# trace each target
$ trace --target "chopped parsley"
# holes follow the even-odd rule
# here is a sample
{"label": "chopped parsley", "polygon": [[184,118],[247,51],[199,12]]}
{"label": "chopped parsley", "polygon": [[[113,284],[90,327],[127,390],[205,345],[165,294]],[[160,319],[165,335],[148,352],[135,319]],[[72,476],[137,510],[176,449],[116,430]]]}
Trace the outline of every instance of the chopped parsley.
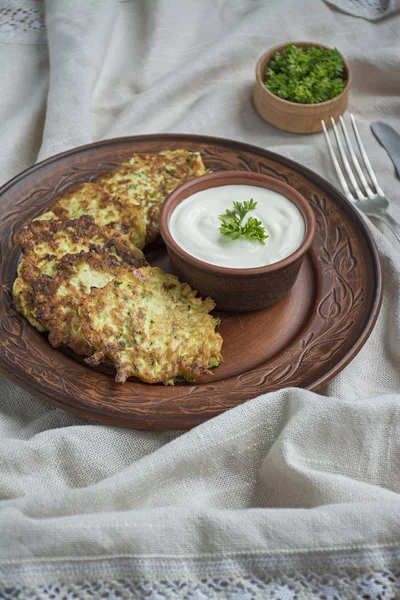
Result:
{"label": "chopped parsley", "polygon": [[311,47],[304,49],[289,43],[281,53],[276,53],[272,58],[265,72],[265,87],[275,95],[290,102],[312,104],[323,102],[329,100],[338,95],[344,90],[346,83],[344,76],[344,63],[341,55],[337,49],[328,49],[320,47]]}

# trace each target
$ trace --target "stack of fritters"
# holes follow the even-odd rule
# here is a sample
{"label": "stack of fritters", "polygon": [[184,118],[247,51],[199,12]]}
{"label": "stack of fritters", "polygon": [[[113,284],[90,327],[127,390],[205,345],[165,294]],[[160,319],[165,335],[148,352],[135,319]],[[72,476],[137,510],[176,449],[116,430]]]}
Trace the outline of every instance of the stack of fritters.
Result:
{"label": "stack of fritters", "polygon": [[116,381],[123,382],[132,375],[146,382],[172,384],[177,377],[193,380],[221,362],[222,337],[214,330],[219,321],[207,313],[214,308],[214,301],[199,299],[188,284],[181,284],[176,277],[148,266],[141,249],[158,235],[158,217],[162,202],[175,187],[187,179],[204,174],[206,170],[198,153],[177,150],[151,155],[136,155],[108,174],[102,176],[94,183],[81,184],[57,199],[48,211],[24,228],[16,239],[24,251],[13,290],[16,308],[40,331],[49,331],[49,342],[55,347],[67,345],[76,353],[89,356],[88,364],[95,365],[104,360],[111,361],[117,369]]}

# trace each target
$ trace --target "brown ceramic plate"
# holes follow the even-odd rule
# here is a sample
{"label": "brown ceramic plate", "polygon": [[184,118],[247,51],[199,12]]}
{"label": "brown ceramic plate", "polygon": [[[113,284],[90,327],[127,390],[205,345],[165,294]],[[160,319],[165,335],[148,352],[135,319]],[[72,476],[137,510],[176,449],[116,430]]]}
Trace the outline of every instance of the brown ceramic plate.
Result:
{"label": "brown ceramic plate", "polygon": [[[162,134],[108,140],[71,150],[42,162],[17,176],[0,190],[0,279],[2,284],[0,302],[0,370],[8,378],[46,402],[84,417],[115,425],[147,429],[186,429],[260,394],[288,386],[317,390],[348,364],[368,338],[378,315],[382,294],[381,272],[376,247],[366,226],[354,208],[328,183],[312,172],[286,158],[256,147],[233,141],[203,136]],[[13,310],[10,292],[21,251],[15,243],[15,235],[25,223],[44,210],[55,196],[73,184],[86,181],[116,165],[135,152],[156,152],[166,149],[184,148],[201,152],[206,166],[214,170],[240,169],[260,172],[280,179],[291,185],[304,195],[315,211],[317,222],[315,241],[303,264],[297,282],[288,296],[275,305],[257,312],[236,314],[221,313],[224,363],[216,369],[214,375],[202,377],[196,384],[184,384],[173,386],[154,386],[131,380],[124,385],[117,384],[105,368],[95,371],[67,353],[52,348],[44,335],[33,328]],[[160,243],[147,250],[149,263],[169,269],[165,247]]]}

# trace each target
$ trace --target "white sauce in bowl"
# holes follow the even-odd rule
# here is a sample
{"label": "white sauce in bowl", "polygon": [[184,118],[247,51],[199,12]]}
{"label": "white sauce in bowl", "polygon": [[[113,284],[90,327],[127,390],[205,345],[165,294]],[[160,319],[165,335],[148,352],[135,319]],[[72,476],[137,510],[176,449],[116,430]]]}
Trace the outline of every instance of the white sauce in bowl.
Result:
{"label": "white sauce in bowl", "polygon": [[[169,228],[171,235],[178,245],[189,254],[201,260],[214,265],[233,268],[254,268],[268,265],[282,260],[294,252],[301,244],[305,236],[305,222],[300,210],[289,200],[281,194],[261,187],[249,185],[226,185],[205,189],[190,196],[179,204],[170,215]],[[240,239],[233,240],[220,233],[219,229],[221,224],[220,215],[233,208],[233,201],[245,202],[252,199],[257,203],[256,208],[247,214],[243,223],[250,217],[254,217],[261,221],[268,236],[263,245],[259,241]]]}

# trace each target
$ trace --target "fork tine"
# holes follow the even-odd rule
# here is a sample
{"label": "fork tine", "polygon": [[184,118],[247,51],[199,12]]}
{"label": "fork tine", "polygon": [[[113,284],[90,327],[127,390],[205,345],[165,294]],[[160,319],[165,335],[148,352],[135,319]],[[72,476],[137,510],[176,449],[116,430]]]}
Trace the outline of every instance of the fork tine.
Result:
{"label": "fork tine", "polygon": [[353,148],[344,120],[342,116],[339,117],[343,133],[347,146],[349,152],[354,166],[361,181],[365,191],[369,198],[373,198],[374,195],[369,184],[368,183],[362,170],[360,164],[356,155]]}
{"label": "fork tine", "polygon": [[356,193],[357,199],[360,200],[366,199],[360,188],[356,180],[352,171],[346,155],[340,138],[338,130],[334,120],[331,116],[331,121],[334,133],[342,160],[346,171],[348,175],[352,185]]}
{"label": "fork tine", "polygon": [[328,147],[329,152],[337,175],[345,196],[352,202],[355,200],[350,190],[344,177],[338,161],[335,155],[333,147],[329,138],[324,120],[321,121],[323,131]]}
{"label": "fork tine", "polygon": [[361,140],[360,135],[358,131],[353,114],[350,114],[351,121],[353,126],[353,128],[355,135],[361,154],[370,177],[375,187],[376,191],[379,195],[384,196],[384,193],[380,187],[378,183],[377,179],[370,163],[364,147]]}

